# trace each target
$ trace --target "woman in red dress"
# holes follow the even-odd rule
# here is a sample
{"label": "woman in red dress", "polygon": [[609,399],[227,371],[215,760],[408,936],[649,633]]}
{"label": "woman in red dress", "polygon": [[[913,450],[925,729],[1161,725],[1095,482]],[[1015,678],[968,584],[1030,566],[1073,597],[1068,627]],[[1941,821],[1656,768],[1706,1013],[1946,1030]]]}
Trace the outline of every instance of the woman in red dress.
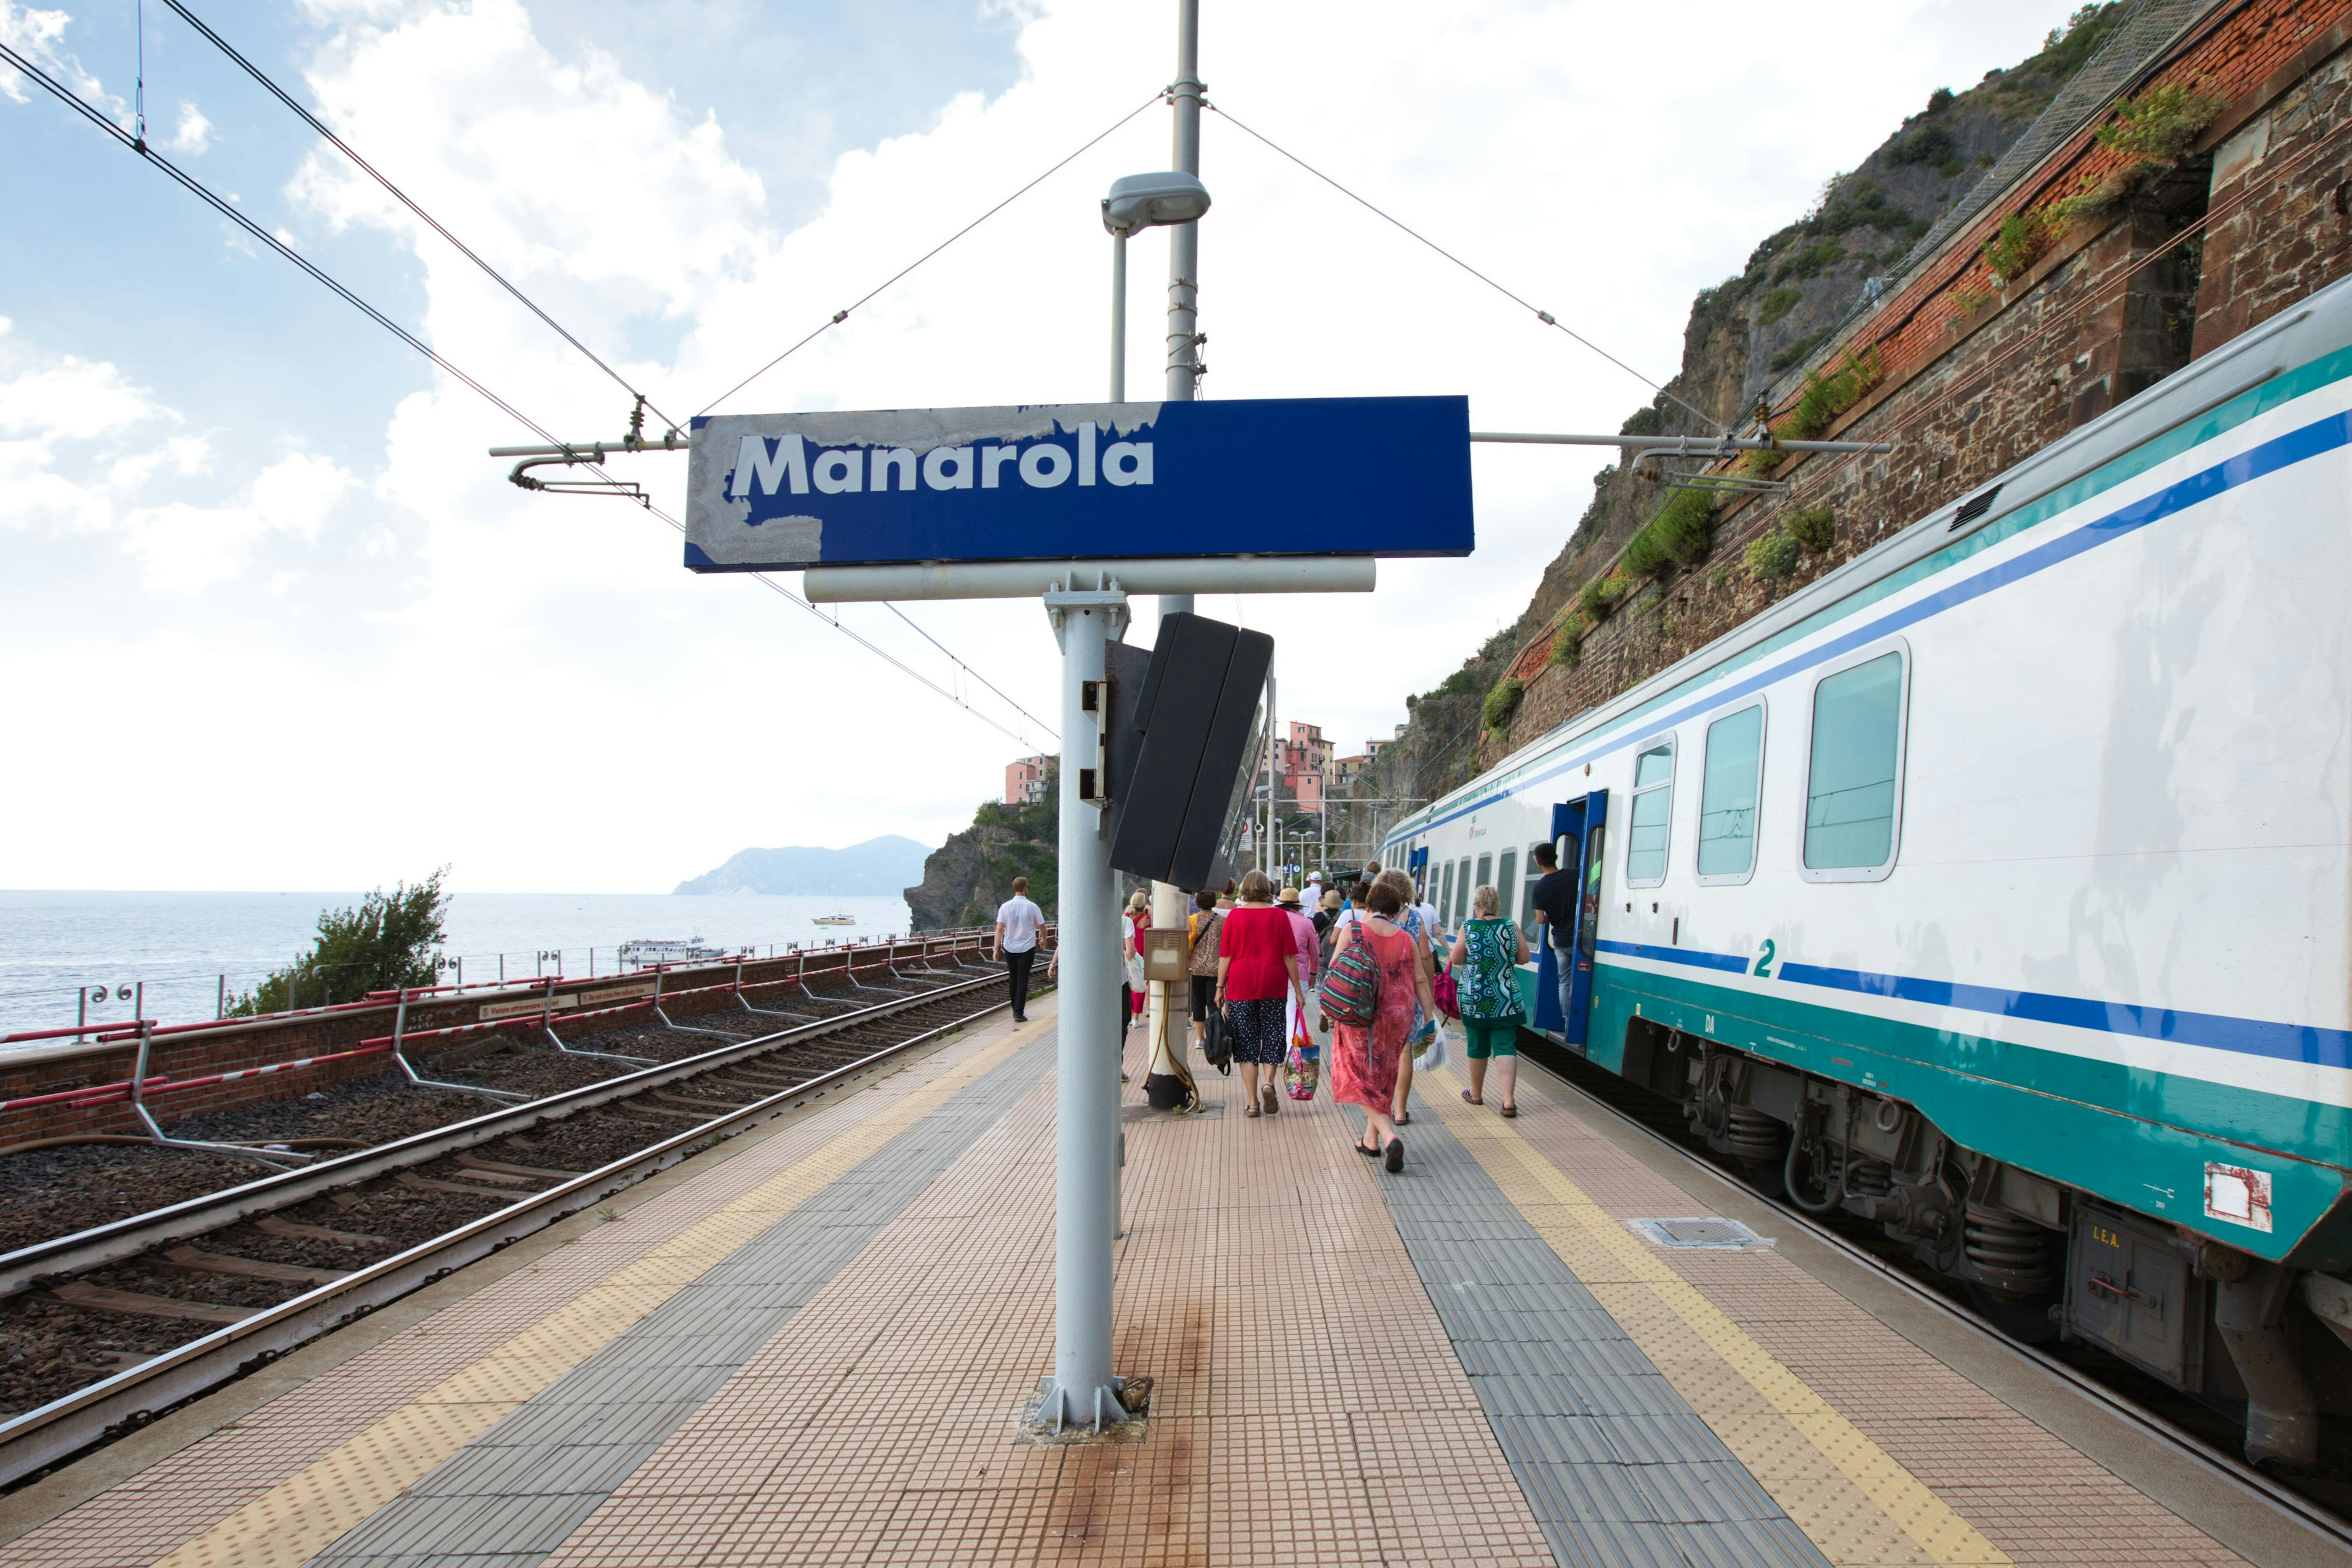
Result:
{"label": "woman in red dress", "polygon": [[1404,1152],[1390,1115],[1401,1062],[1412,1026],[1416,999],[1427,1016],[1437,1015],[1424,946],[1393,921],[1402,905],[1394,886],[1376,881],[1368,893],[1365,917],[1341,930],[1333,958],[1360,942],[1368,945],[1379,966],[1380,977],[1373,1023],[1367,1027],[1335,1023],[1331,1068],[1335,1100],[1361,1107],[1372,1142],[1356,1143],[1360,1153],[1383,1156],[1387,1172],[1402,1172]]}

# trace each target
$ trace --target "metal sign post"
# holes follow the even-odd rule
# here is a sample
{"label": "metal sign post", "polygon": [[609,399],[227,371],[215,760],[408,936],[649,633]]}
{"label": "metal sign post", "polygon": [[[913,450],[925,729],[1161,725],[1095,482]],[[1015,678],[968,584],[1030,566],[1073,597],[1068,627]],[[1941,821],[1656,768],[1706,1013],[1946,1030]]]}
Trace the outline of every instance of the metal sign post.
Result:
{"label": "metal sign post", "polygon": [[1098,754],[1107,647],[1127,624],[1127,595],[1106,586],[1087,591],[1072,586],[1045,595],[1045,606],[1063,651],[1061,728],[1064,762],[1059,777],[1059,983],[1066,994],[1057,1011],[1056,1344],[1054,1372],[1035,1419],[1052,1428],[1118,1426],[1127,1417],[1112,1366],[1112,1245],[1118,1221],[1119,1042],[1107,1026],[1116,997],[1112,980],[1121,965],[1108,837],[1102,830],[1099,805],[1082,792],[1096,772],[1079,763]]}

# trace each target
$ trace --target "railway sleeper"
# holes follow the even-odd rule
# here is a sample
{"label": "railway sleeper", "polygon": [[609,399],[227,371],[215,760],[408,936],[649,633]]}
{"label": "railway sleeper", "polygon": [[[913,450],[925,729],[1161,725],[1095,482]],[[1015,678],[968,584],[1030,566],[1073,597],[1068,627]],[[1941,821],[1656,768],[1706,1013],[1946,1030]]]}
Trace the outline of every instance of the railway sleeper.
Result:
{"label": "railway sleeper", "polygon": [[1814,1215],[1846,1214],[1875,1224],[1919,1264],[1957,1283],[1992,1325],[2028,1343],[2063,1341],[2097,1348],[2211,1408],[2244,1415],[2242,1450],[2249,1462],[2305,1471],[2320,1462],[2322,1415],[2352,1417],[2352,1281],[2286,1268],[2156,1217],[2119,1208],[2073,1187],[1981,1154],[1954,1141],[1906,1100],[1794,1068],[1639,1018],[1630,1024],[1621,1077],[1677,1102],[1694,1137],[1744,1171],[1761,1192]]}

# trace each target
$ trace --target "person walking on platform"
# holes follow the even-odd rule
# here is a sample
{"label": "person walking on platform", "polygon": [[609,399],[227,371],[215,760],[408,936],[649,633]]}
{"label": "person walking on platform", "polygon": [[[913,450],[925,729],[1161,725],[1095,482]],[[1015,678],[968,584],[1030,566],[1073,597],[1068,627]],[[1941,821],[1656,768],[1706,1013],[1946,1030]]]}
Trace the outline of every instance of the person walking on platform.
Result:
{"label": "person walking on platform", "polygon": [[998,909],[995,925],[995,945],[1007,966],[1013,1016],[1015,1022],[1025,1022],[1025,1009],[1039,934],[1045,920],[1041,909],[1027,897],[1027,878],[1016,876],[1013,884],[1013,896]]}
{"label": "person walking on platform", "polygon": [[1307,1031],[1307,1004],[1317,984],[1321,942],[1317,928],[1303,910],[1299,890],[1285,887],[1277,899],[1277,905],[1290,923],[1298,958],[1302,991],[1290,1005],[1286,1031],[1286,1039],[1312,1041]]}
{"label": "person walking on platform", "polygon": [[[1415,942],[1426,987],[1433,987],[1434,962],[1432,922],[1423,918],[1420,906],[1413,902],[1414,887],[1406,873],[1393,868],[1381,873],[1374,882],[1375,889],[1386,883],[1397,900],[1396,923]],[[1410,1126],[1409,1101],[1415,1047],[1425,1048],[1425,1039],[1433,1037],[1437,1016],[1433,990],[1429,1005],[1415,1004],[1407,1047],[1401,1062],[1391,1114],[1395,1125]]]}
{"label": "person walking on platform", "polygon": [[1331,1066],[1334,1100],[1361,1108],[1370,1142],[1357,1141],[1359,1152],[1381,1156],[1389,1173],[1402,1172],[1404,1152],[1391,1118],[1400,1062],[1406,1053],[1416,1005],[1435,1008],[1423,948],[1395,921],[1403,901],[1392,884],[1377,879],[1366,893],[1364,918],[1341,929],[1335,957],[1360,942],[1368,946],[1380,973],[1373,1018],[1369,1026],[1335,1025]]}
{"label": "person walking on platform", "polygon": [[1150,926],[1149,894],[1139,889],[1131,895],[1122,921],[1122,1035],[1142,1013],[1147,994],[1144,969],[1145,933]]}
{"label": "person walking on platform", "polygon": [[1223,1006],[1234,1062],[1240,1067],[1249,1117],[1276,1114],[1280,1103],[1274,1070],[1283,1064],[1287,1051],[1285,997],[1304,998],[1297,939],[1289,916],[1273,906],[1275,888],[1264,871],[1252,869],[1240,879],[1240,904],[1223,919],[1216,970],[1217,1000]]}
{"label": "person walking on platform", "polygon": [[1202,889],[1193,895],[1195,908],[1188,921],[1188,976],[1190,983],[1190,1018],[1195,1046],[1206,1053],[1210,1013],[1213,1005],[1221,929],[1225,916],[1216,909],[1220,897],[1214,889]]}
{"label": "person walking on platform", "polygon": [[1513,921],[1501,916],[1501,891],[1492,885],[1481,885],[1472,894],[1472,914],[1452,944],[1450,958],[1456,978],[1470,1083],[1461,1097],[1471,1104],[1484,1104],[1483,1089],[1490,1058],[1500,1093],[1500,1115],[1516,1118],[1515,1087],[1517,1030],[1524,1020],[1517,966],[1529,961],[1528,941]]}

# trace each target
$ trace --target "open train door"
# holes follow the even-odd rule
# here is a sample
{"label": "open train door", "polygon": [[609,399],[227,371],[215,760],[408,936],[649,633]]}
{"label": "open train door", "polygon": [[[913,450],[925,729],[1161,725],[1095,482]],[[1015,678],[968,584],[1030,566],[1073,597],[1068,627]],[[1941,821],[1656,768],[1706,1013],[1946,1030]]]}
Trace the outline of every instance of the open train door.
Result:
{"label": "open train door", "polygon": [[[1607,793],[1604,789],[1554,805],[1550,833],[1563,869],[1572,870],[1580,891],[1575,929],[1565,952],[1547,940],[1538,954],[1535,1022],[1538,1029],[1557,1033],[1570,1048],[1585,1054],[1591,998],[1591,982],[1602,858],[1605,854]],[[1571,963],[1565,1010],[1562,1004],[1559,966],[1564,962]]]}

